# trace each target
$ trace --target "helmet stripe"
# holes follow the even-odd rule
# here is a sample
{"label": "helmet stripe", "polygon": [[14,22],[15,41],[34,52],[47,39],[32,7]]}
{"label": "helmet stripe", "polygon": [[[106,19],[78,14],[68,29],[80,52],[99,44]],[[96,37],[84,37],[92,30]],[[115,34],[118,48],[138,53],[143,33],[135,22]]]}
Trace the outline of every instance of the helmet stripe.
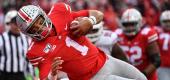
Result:
{"label": "helmet stripe", "polygon": [[27,22],[31,22],[32,20],[26,13],[25,14],[23,10],[22,12],[22,8],[21,11],[20,9],[18,13],[21,18]]}
{"label": "helmet stripe", "polygon": [[53,5],[49,13],[47,14],[50,15],[54,8],[54,7]]}

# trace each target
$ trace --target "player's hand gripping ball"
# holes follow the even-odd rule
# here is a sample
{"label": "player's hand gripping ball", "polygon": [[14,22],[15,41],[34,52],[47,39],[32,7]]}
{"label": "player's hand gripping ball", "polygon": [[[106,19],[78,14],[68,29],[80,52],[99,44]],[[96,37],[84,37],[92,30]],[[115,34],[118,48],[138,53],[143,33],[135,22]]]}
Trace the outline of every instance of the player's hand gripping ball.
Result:
{"label": "player's hand gripping ball", "polygon": [[77,18],[71,22],[70,26],[71,34],[75,37],[79,37],[85,35],[91,30],[93,26],[89,20],[88,17],[79,17]]}

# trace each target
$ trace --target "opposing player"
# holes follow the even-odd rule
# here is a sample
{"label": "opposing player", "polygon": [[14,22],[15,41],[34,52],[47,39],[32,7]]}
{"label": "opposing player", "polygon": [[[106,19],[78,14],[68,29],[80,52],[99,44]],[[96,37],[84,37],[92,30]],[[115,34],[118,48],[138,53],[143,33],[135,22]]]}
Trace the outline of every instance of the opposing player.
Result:
{"label": "opposing player", "polygon": [[92,30],[86,35],[90,40],[93,44],[94,44],[105,53],[114,57],[122,60],[128,62],[127,58],[123,51],[120,47],[118,43],[117,42],[117,38],[118,40],[117,34],[109,30],[104,30],[103,27],[104,25],[103,24],[105,23],[101,22],[98,24],[94,25]]}
{"label": "opposing player", "polygon": [[[32,5],[24,6],[18,11],[17,21],[20,28],[22,32],[30,36],[35,39],[30,46],[27,56],[29,60],[34,66],[38,66],[40,71],[40,78],[41,80],[46,79],[49,74],[50,76],[50,72],[52,61],[55,57],[61,57],[62,60],[64,60],[61,71],[63,71],[67,73],[70,80],[147,80],[143,74],[134,67],[126,63],[106,55],[92,44],[84,35],[88,33],[92,28],[92,25],[98,23],[103,19],[103,15],[101,12],[94,10],[84,10],[76,12],[71,11],[71,7],[66,4],[62,3],[56,3],[51,9],[49,13],[48,18],[47,16],[41,8]],[[116,75],[120,75],[121,76],[116,76]]]}
{"label": "opposing player", "polygon": [[160,49],[161,55],[161,66],[158,70],[158,76],[159,80],[166,80],[170,79],[170,59],[169,61],[170,53],[170,44],[169,46],[170,42],[170,11],[169,10],[162,12],[162,13],[160,17],[160,19],[161,27],[155,27],[155,28],[157,31],[159,35],[159,39],[158,41]]}
{"label": "opposing player", "polygon": [[125,52],[126,54],[129,58],[130,63],[140,70],[142,72],[147,76],[148,80],[157,80],[157,75],[156,70],[160,65],[160,54],[158,45],[156,41],[158,39],[158,35],[157,34],[155,30],[148,27],[142,27],[142,17],[139,11],[135,9],[131,8],[133,9],[127,9],[123,14],[121,18],[121,21],[122,25],[121,29],[117,29],[115,32],[117,33],[119,37],[119,41],[118,41],[122,48]]}

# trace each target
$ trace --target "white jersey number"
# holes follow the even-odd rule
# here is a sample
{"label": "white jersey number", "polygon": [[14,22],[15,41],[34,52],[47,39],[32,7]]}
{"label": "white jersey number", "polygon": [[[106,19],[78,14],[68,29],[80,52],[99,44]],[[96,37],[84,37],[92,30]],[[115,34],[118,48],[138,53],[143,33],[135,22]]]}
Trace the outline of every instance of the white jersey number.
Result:
{"label": "white jersey number", "polygon": [[170,38],[170,35],[168,34],[160,34],[160,39],[163,39],[163,45],[162,49],[166,51],[168,50],[168,46]]}
{"label": "white jersey number", "polygon": [[[131,54],[132,55],[128,56],[129,60],[132,64],[138,64],[138,62],[134,62],[137,60],[141,58],[142,56],[142,49],[138,46],[134,46],[130,47],[126,46],[121,46],[124,51],[126,52],[130,52]],[[135,53],[137,54],[134,54]]]}
{"label": "white jersey number", "polygon": [[66,43],[67,48],[68,47],[72,47],[79,51],[81,54],[82,55],[84,56],[87,55],[88,49],[88,47],[84,45],[84,46],[81,45],[75,41],[68,37],[67,36],[65,41]]}

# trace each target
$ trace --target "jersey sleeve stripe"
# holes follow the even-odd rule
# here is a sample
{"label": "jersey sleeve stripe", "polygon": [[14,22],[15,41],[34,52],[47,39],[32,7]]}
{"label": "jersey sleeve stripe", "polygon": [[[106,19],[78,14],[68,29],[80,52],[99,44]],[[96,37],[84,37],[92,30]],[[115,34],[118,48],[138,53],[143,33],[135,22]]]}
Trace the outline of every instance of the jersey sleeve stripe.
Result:
{"label": "jersey sleeve stripe", "polygon": [[158,39],[158,35],[157,34],[153,34],[155,35],[149,37],[148,40],[149,43],[154,41]]}
{"label": "jersey sleeve stripe", "polygon": [[70,13],[72,11],[70,7],[69,5],[69,7]]}
{"label": "jersey sleeve stripe", "polygon": [[30,61],[36,61],[42,59],[44,57],[39,57],[37,58],[31,59],[28,61],[32,62]]}
{"label": "jersey sleeve stripe", "polygon": [[153,38],[158,37],[157,34],[155,34],[153,35],[148,38],[149,40]]}
{"label": "jersey sleeve stripe", "polygon": [[69,5],[65,4],[64,4],[67,10],[67,11],[71,12],[71,9]]}
{"label": "jersey sleeve stripe", "polygon": [[47,14],[50,15],[54,8],[54,7],[53,5],[49,13]]}
{"label": "jersey sleeve stripe", "polygon": [[30,63],[34,66],[38,65],[38,62],[34,62],[36,63]]}
{"label": "jersey sleeve stripe", "polygon": [[67,10],[69,10],[68,7],[68,5],[66,4],[64,4]]}

